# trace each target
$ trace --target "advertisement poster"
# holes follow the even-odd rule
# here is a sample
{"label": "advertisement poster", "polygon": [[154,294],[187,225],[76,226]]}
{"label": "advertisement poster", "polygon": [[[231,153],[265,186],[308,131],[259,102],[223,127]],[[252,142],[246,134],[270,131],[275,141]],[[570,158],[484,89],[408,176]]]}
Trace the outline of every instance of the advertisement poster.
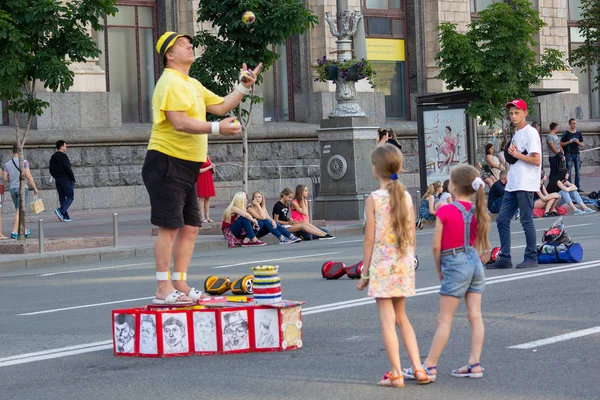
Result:
{"label": "advertisement poster", "polygon": [[467,132],[465,108],[452,108],[446,109],[442,108],[433,110],[424,110],[423,118],[426,179],[427,185],[437,181],[443,182],[444,180],[449,179],[450,171],[454,166],[468,162]]}

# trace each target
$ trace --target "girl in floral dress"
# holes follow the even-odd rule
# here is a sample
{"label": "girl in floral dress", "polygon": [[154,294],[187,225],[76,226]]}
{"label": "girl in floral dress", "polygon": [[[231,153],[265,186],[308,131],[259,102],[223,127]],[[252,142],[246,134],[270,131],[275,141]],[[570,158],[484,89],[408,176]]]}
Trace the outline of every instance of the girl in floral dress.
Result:
{"label": "girl in floral dress", "polygon": [[375,297],[379,314],[383,341],[391,368],[379,382],[379,386],[403,387],[404,383],[400,361],[399,346],[395,325],[399,327],[402,339],[410,359],[418,384],[430,384],[430,379],[421,366],[416,336],[405,312],[405,298],[415,294],[415,273],[414,269],[415,243],[415,221],[411,196],[405,191],[403,184],[398,179],[398,175],[402,169],[403,154],[394,146],[380,146],[375,149],[372,155],[373,173],[380,184],[380,189],[372,193],[366,200],[366,219],[363,252],[364,269],[356,288],[362,290],[369,285],[368,296]]}

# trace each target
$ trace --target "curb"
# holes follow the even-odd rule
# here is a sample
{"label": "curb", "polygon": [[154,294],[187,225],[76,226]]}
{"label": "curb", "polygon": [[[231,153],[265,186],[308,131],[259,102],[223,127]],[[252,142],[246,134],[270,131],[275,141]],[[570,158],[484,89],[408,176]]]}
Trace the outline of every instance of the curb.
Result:
{"label": "curb", "polygon": [[[139,258],[150,258],[154,256],[154,244],[144,246],[103,247],[63,251],[49,252],[42,254],[33,254],[17,255],[11,260],[0,261],[0,269],[22,269],[66,265],[78,265],[111,260],[117,260],[121,261]],[[208,237],[199,238],[196,242],[194,252],[199,251],[203,252],[227,248],[227,241],[221,236]],[[362,224],[345,226],[333,227],[329,230],[334,236],[339,237],[358,235],[362,235]],[[278,240],[272,236],[265,241],[270,244],[277,244]]]}

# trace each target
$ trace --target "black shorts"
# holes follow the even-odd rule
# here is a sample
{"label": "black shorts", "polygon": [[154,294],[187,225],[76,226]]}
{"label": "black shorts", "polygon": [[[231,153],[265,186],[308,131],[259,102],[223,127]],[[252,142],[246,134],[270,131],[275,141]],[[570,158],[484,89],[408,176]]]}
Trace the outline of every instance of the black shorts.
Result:
{"label": "black shorts", "polygon": [[201,227],[201,221],[196,189],[196,183],[201,163],[179,159],[154,150],[148,150],[142,170],[142,178],[149,194],[151,209],[151,223],[156,226],[170,228],[180,228],[186,225]]}

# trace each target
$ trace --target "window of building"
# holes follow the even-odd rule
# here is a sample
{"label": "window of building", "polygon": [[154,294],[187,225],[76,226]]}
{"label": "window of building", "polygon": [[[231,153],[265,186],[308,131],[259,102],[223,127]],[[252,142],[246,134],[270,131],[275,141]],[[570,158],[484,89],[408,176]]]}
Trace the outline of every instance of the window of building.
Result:
{"label": "window of building", "polygon": [[[155,30],[156,22],[156,12],[155,1],[149,1],[147,5],[130,5],[118,3],[119,12],[113,17],[109,15],[104,21],[105,30],[97,33],[97,44],[102,53],[99,64],[106,72],[106,79],[107,91],[121,92],[122,114],[122,123],[148,123],[152,122],[151,101],[152,94],[158,75],[158,59],[155,55],[154,44],[157,39]],[[135,4],[144,3],[139,1]]]}
{"label": "window of building", "polygon": [[[600,119],[600,91],[592,91],[594,78],[600,73],[598,65],[594,65],[588,68],[573,68],[573,73],[578,77],[579,89],[580,94],[588,96],[590,111],[589,118],[596,119]],[[581,18],[581,0],[569,0],[568,6],[569,12],[568,28],[569,30],[569,51],[573,50],[581,46],[585,40],[581,35],[577,26],[578,22]]]}
{"label": "window of building", "polygon": [[408,111],[408,94],[406,53],[404,43],[406,36],[406,15],[403,0],[363,0],[363,12],[365,24],[365,31],[367,42],[367,58],[371,63],[377,73],[375,80],[375,91],[385,93],[385,111],[387,119],[407,119]]}
{"label": "window of building", "polygon": [[291,44],[289,40],[285,43],[278,46],[273,50],[279,55],[279,58],[271,68],[263,73],[263,82],[261,85],[264,100],[263,105],[263,114],[265,121],[290,121],[294,120],[292,79],[291,72]]}

